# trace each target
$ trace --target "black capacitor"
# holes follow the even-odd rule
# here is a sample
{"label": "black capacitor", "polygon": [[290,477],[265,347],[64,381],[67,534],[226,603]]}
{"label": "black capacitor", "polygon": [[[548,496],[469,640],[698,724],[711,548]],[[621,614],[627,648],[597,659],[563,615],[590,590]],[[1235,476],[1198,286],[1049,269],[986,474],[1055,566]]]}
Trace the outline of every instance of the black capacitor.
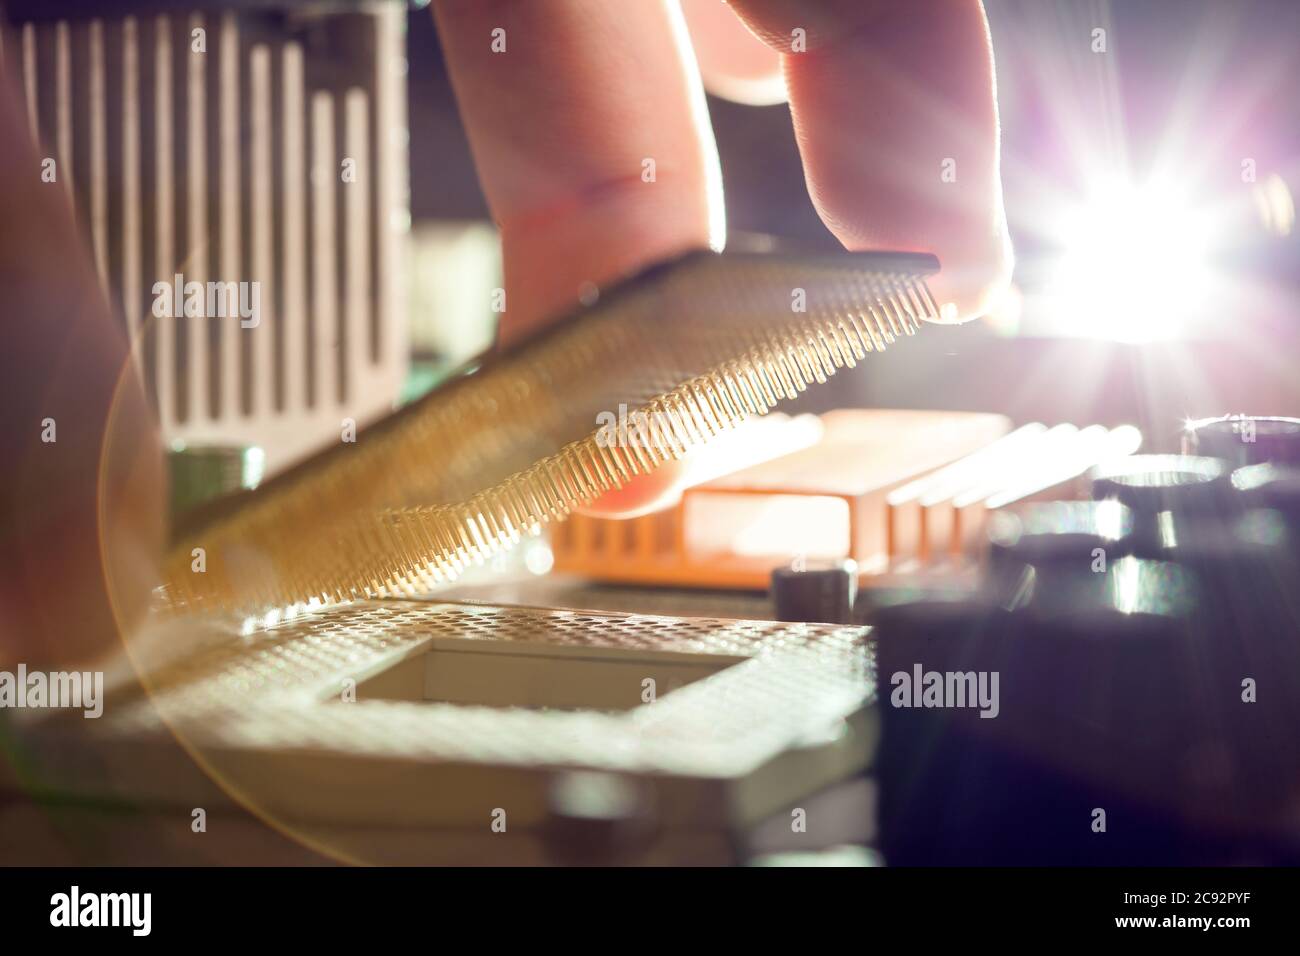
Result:
{"label": "black capacitor", "polygon": [[1292,530],[1292,543],[1300,543],[1300,468],[1284,467],[1269,462],[1237,469],[1231,476],[1231,481],[1246,507],[1272,510],[1280,514]]}
{"label": "black capacitor", "polygon": [[1089,473],[1093,500],[1118,500],[1133,512],[1134,524],[1131,536],[1133,553],[1143,557],[1158,557],[1162,555],[1163,527],[1171,515],[1224,513],[1233,509],[1235,502],[1228,464],[1216,458],[1180,455],[1133,455],[1095,468]]}
{"label": "black capacitor", "polygon": [[[1152,687],[1135,676],[1173,681],[1182,641],[1181,623],[1161,615],[1131,614],[1094,606],[1051,620],[1023,610],[1011,612],[975,600],[894,607],[882,612],[873,631],[882,733],[875,771],[881,790],[879,810],[880,844],[888,862],[906,866],[969,862],[1014,865],[1070,860],[1112,864],[1174,859],[1166,849],[1177,840],[1159,789],[1181,783],[1166,771],[1170,756],[1181,753],[1180,726],[1160,710],[1164,700],[1153,700]],[[1110,815],[1141,824],[1103,841],[1059,807],[1105,807]],[[917,672],[924,683],[943,678],[941,703],[916,702]],[[952,693],[973,680],[979,698],[975,707]],[[1162,813],[1134,814],[1139,805],[1157,805]],[[1112,699],[1118,685],[1127,695],[1117,707]]]}
{"label": "black capacitor", "polygon": [[1275,464],[1300,465],[1300,419],[1274,416],[1247,416],[1236,415],[1190,421],[1185,426],[1181,445],[1185,454],[1217,458],[1227,461],[1234,467],[1270,462]]}
{"label": "black capacitor", "polygon": [[770,591],[776,620],[788,622],[829,623],[852,624],[857,587],[857,564],[850,560],[827,560],[822,561],[799,561],[772,570]]}
{"label": "black capacitor", "polygon": [[[1194,646],[1189,646],[1211,686],[1199,702],[1231,757],[1231,764],[1217,771],[1233,775],[1232,785],[1258,801],[1286,800],[1300,762],[1300,599],[1295,586],[1300,580],[1300,556],[1296,548],[1296,531],[1277,510],[1251,508],[1236,514],[1176,516],[1166,543],[1169,563],[1195,576],[1197,595]],[[1243,700],[1244,682],[1250,682],[1250,701]]]}
{"label": "black capacitor", "polygon": [[[1195,595],[1168,592],[1171,566],[1130,559],[1110,575],[1116,586],[1106,604],[1033,618],[1023,651],[1025,672],[1031,683],[1023,692],[1035,705],[1027,708],[1046,754],[1059,753],[1064,761],[1089,756],[1095,767],[1121,768],[1105,758],[1115,747],[1123,745],[1144,753],[1135,764],[1126,768],[1125,777],[1145,775],[1146,762],[1159,755],[1172,756],[1170,750],[1199,735],[1197,703],[1205,698],[1197,689],[1202,678],[1190,649],[1189,623],[1194,615]],[[1140,580],[1135,593],[1124,593],[1126,576]]]}
{"label": "black capacitor", "polygon": [[922,600],[883,607],[877,613],[872,634],[876,651],[877,673],[882,697],[889,693],[892,674],[911,672],[918,663],[928,670],[968,670],[1003,671],[1017,667],[1023,637],[1017,623],[1025,617],[1007,610],[979,593],[955,600]]}
{"label": "black capacitor", "polygon": [[1107,565],[1131,553],[1132,512],[1118,500],[1090,501],[1036,502],[992,514],[989,524],[989,564],[986,584],[994,597],[1008,607],[1019,606],[1036,592],[1040,598],[1044,592],[1055,592],[1054,597],[1091,603],[1102,584]]}
{"label": "black capacitor", "polygon": [[1250,508],[1223,514],[1197,515],[1167,515],[1162,522],[1162,546],[1164,559],[1188,563],[1210,562],[1228,567],[1235,565],[1247,566],[1256,562],[1275,563],[1290,555],[1291,534],[1283,515],[1275,510],[1266,508]]}
{"label": "black capacitor", "polygon": [[[1232,829],[1275,817],[1291,798],[1300,761],[1300,645],[1296,641],[1295,562],[1272,512],[1165,512],[1164,561],[1124,556],[1100,573],[1064,570],[1011,612],[986,599],[882,609],[872,633],[883,734],[876,770],[881,787],[881,845],[887,859],[900,864],[966,863],[1021,864],[1069,859],[1101,864],[1218,861]],[[946,693],[939,706],[902,694],[917,671],[937,672],[957,690],[970,675],[998,676],[995,720]],[[1103,841],[1073,819],[1043,807],[1102,807],[1126,825]],[[1041,567],[1072,567],[1070,549],[1080,542],[1050,543],[1031,556],[1009,541],[1002,560],[1030,557]],[[1088,579],[1099,583],[1086,589],[1070,582]],[[1203,821],[1189,830],[1180,820]]]}
{"label": "black capacitor", "polygon": [[1184,455],[1133,455],[1093,468],[1089,475],[1093,500],[1117,499],[1138,514],[1154,514],[1165,511],[1206,512],[1219,509],[1230,495],[1229,467],[1215,458]]}
{"label": "black capacitor", "polygon": [[995,569],[1006,565],[1090,562],[1097,547],[1116,557],[1123,555],[1124,540],[1132,529],[1133,519],[1131,510],[1117,500],[1101,501],[1072,501],[1031,503],[1012,510],[995,512],[989,521],[989,562]]}

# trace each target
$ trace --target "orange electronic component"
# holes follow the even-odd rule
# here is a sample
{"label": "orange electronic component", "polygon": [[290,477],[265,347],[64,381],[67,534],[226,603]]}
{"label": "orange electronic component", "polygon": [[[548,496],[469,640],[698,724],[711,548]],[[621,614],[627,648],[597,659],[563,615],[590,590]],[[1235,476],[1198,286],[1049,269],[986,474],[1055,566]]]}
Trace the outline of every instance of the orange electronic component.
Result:
{"label": "orange electronic component", "polygon": [[780,448],[779,456],[687,489],[676,507],[626,521],[578,514],[551,530],[556,569],[605,581],[712,588],[765,589],[774,566],[803,558],[852,558],[863,578],[886,572],[892,560],[886,496],[893,490],[994,443],[1011,429],[1008,419],[996,414],[885,410],[841,410],[823,415],[821,440],[796,452],[782,453],[807,433],[806,415],[785,421],[762,437],[764,448]]}
{"label": "orange electronic component", "polygon": [[1081,428],[1068,423],[1050,427],[1031,422],[981,450],[892,491],[886,498],[891,546],[891,567],[902,572],[974,556],[985,526],[987,513],[1021,502],[1078,497],[1077,481],[1094,465],[1133,454],[1141,447],[1142,434],[1130,424],[1110,429],[1097,424]]}

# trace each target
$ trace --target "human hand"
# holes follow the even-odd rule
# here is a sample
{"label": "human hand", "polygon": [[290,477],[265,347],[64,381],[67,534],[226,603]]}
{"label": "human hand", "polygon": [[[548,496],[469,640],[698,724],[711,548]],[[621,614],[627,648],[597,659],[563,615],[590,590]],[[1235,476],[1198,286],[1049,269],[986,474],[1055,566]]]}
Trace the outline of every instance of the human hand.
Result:
{"label": "human hand", "polygon": [[0,671],[22,662],[34,667],[80,665],[114,652],[118,634],[141,615],[155,580],[165,514],[163,463],[157,427],[130,357],[125,334],[111,316],[90,258],[77,233],[69,194],[60,183],[43,181],[39,156],[8,77],[0,77],[0,278],[4,347],[0,352],[0,646]]}
{"label": "human hand", "polygon": [[[889,249],[932,252],[943,268],[929,283],[946,322],[979,316],[1008,282],[1011,263],[998,170],[998,126],[991,45],[979,0],[842,0],[813,4],[784,0],[684,0],[684,18],[668,0],[611,3],[600,0],[436,0],[434,11],[485,194],[502,236],[507,304],[499,334],[507,342],[576,307],[583,289],[610,283],[651,263],[691,249],[723,247],[725,233],[720,169],[705,106],[701,75],[714,86],[769,86],[783,73],[810,197],[826,226],[850,250]],[[668,502],[693,479],[690,460],[663,467],[594,503],[591,511],[618,515],[649,511]],[[655,160],[654,181],[641,177],[646,158]]]}

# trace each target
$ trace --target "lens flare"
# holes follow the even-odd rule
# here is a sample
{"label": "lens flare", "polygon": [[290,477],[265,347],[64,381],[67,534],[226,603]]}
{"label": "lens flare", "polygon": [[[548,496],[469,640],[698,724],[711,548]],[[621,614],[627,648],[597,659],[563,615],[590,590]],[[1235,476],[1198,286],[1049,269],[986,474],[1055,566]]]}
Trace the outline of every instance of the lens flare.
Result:
{"label": "lens flare", "polygon": [[1093,191],[1086,201],[1064,214],[1061,223],[1062,252],[1050,277],[1049,294],[1054,309],[1076,334],[1129,342],[1177,338],[1191,316],[1206,305],[1212,269],[1210,258],[1212,234],[1206,216],[1185,193],[1157,181],[1139,185],[1121,181],[1109,183]]}

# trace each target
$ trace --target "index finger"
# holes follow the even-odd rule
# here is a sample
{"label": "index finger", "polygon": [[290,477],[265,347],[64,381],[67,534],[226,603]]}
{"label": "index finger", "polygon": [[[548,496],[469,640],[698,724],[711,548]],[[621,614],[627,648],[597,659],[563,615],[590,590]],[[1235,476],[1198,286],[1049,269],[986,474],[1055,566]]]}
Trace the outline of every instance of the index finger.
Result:
{"label": "index finger", "polygon": [[577,306],[583,290],[608,284],[649,264],[687,250],[721,244],[723,227],[720,169],[697,69],[679,9],[668,0],[616,5],[601,0],[438,0],[433,11],[483,188],[502,237],[507,296],[500,332],[507,341]]}
{"label": "index finger", "polygon": [[[589,300],[592,292],[654,262],[689,250],[721,245],[724,229],[720,169],[699,75],[676,0],[616,4],[601,0],[439,0],[433,8],[482,185],[502,237],[507,307],[501,318],[500,337],[508,342]],[[601,512],[638,513],[669,501],[685,478],[685,465],[672,461],[593,505]]]}
{"label": "index finger", "polygon": [[943,268],[929,283],[946,319],[961,320],[982,314],[1007,284],[1012,260],[999,179],[999,134],[992,47],[980,0],[832,0],[814,5],[786,0],[731,0],[733,8],[757,35],[782,54],[795,131],[812,200],[826,225],[849,250],[890,249],[934,252]]}

